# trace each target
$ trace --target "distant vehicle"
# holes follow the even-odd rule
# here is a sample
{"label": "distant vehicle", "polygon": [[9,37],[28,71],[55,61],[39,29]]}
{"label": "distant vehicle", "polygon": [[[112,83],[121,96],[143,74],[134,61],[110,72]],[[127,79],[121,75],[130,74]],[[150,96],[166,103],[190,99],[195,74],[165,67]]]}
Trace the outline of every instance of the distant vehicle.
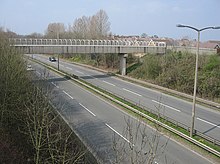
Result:
{"label": "distant vehicle", "polygon": [[30,64],[28,64],[27,67],[27,71],[33,71],[34,70]]}
{"label": "distant vehicle", "polygon": [[54,62],[56,61],[56,58],[54,57],[49,57],[49,61]]}

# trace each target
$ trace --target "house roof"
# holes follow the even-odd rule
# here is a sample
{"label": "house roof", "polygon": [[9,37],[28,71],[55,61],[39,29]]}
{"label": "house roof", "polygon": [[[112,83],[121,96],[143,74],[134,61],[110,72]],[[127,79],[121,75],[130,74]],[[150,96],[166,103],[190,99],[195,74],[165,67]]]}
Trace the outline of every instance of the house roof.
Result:
{"label": "house roof", "polygon": [[208,48],[212,49],[216,48],[217,45],[220,46],[220,41],[208,41],[203,43],[202,44],[201,42],[200,47],[204,48]]}
{"label": "house roof", "polygon": [[220,44],[218,44],[213,48],[216,49],[220,49]]}

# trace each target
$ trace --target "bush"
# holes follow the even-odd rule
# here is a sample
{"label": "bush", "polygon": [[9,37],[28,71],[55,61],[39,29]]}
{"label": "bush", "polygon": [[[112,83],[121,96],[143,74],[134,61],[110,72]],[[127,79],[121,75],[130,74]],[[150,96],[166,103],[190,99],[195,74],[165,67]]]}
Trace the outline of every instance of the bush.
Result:
{"label": "bush", "polygon": [[160,57],[158,56],[156,57],[152,55],[149,55],[145,56],[143,64],[139,67],[129,74],[129,75],[134,76],[138,78],[145,79],[154,79],[158,77],[162,70],[162,68],[160,64]]}
{"label": "bush", "polygon": [[[181,53],[183,52],[175,52],[171,51],[167,54],[162,56],[156,55],[146,55],[143,60],[143,64],[136,64],[137,67],[133,67],[132,71],[131,69],[128,75],[138,78],[144,79],[159,85],[176,90],[190,94],[193,94],[194,83],[195,65],[195,55],[187,52]],[[220,57],[216,55],[211,55],[207,56],[201,55],[199,56],[198,73],[198,84],[197,91],[199,96],[211,99],[220,99]]]}

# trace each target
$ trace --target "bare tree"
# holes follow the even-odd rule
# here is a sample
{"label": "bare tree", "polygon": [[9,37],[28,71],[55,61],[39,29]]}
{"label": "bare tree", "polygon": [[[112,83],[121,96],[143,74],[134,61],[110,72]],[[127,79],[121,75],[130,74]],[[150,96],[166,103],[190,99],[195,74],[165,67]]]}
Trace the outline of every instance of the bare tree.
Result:
{"label": "bare tree", "polygon": [[79,18],[74,21],[72,29],[73,34],[75,37],[76,38],[83,39],[88,38],[89,29],[89,25],[90,19],[89,17],[84,16],[81,18]]}
{"label": "bare tree", "polygon": [[47,38],[60,38],[64,37],[67,38],[86,39],[102,39],[108,36],[108,35],[110,31],[110,22],[109,22],[107,13],[103,10],[101,10],[91,17],[83,16],[80,18],[75,19],[72,26],[69,25],[67,32],[63,23],[50,23],[48,26],[46,31],[45,32]]}
{"label": "bare tree", "polygon": [[46,37],[51,38],[53,38],[60,39],[65,32],[65,27],[63,23],[50,23],[47,28],[46,32],[44,33],[46,33]]}
{"label": "bare tree", "polygon": [[115,135],[114,134],[113,141],[113,149],[115,153],[115,159],[112,163],[122,163],[143,164],[150,164],[154,163],[156,159],[161,157],[162,156],[168,142],[168,140],[162,144],[161,140],[162,134],[161,134],[159,126],[155,126],[155,129],[153,129],[149,130],[145,124],[140,120],[135,122],[128,118],[129,119],[125,119],[126,124],[126,128],[124,134],[125,138],[127,138],[127,142],[123,139],[115,137]]}
{"label": "bare tree", "polygon": [[26,36],[29,38],[43,38],[43,35],[40,33],[39,33],[33,32],[35,33],[32,33]]}
{"label": "bare tree", "polygon": [[[87,151],[76,142],[76,138],[71,130],[68,126],[62,119],[59,114],[54,111],[57,109],[53,109],[49,102],[48,98],[51,93],[49,92],[49,88],[41,88],[42,84],[41,83],[45,84],[46,80],[42,80],[37,86],[33,86],[32,90],[26,94],[27,99],[24,103],[25,106],[24,111],[24,123],[25,127],[22,132],[29,136],[31,145],[33,146],[34,152],[34,158],[33,162],[37,164],[40,163],[76,163],[80,161],[82,162]],[[46,79],[48,74],[44,73]]]}
{"label": "bare tree", "polygon": [[96,16],[97,23],[98,33],[99,37],[106,37],[108,34],[110,30],[110,23],[108,19],[109,19],[107,14],[104,10],[100,10],[95,16]]}
{"label": "bare tree", "polygon": [[90,26],[90,32],[91,38],[95,39],[98,38],[96,39],[101,39],[105,37],[107,37],[107,36],[110,31],[110,22],[109,22],[107,13],[103,10],[98,11],[95,15],[91,17]]}
{"label": "bare tree", "polygon": [[[0,35],[0,103],[0,132],[7,133],[0,135],[1,139],[0,145],[1,150],[11,153],[0,155],[4,159],[0,159],[1,163],[27,163],[27,161],[34,163],[83,163],[86,158],[87,151],[85,147],[74,134],[70,128],[60,116],[53,107],[49,101],[49,94],[50,96],[49,88],[46,88],[46,81],[49,74],[46,70],[41,70],[43,80],[35,79],[33,84],[32,73],[26,71],[26,65],[27,63],[23,56],[10,46],[8,39]],[[3,145],[13,145],[13,147],[9,149]],[[22,156],[17,160],[12,159],[18,156]],[[4,139],[8,137],[8,141]]]}

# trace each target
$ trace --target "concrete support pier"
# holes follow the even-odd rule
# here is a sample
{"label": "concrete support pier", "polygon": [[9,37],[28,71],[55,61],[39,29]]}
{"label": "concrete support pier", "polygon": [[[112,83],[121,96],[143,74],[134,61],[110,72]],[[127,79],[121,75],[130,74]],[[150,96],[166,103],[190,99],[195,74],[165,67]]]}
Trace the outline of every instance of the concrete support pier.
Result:
{"label": "concrete support pier", "polygon": [[128,56],[128,54],[119,54],[120,60],[120,66],[119,70],[122,76],[126,75],[126,59]]}

